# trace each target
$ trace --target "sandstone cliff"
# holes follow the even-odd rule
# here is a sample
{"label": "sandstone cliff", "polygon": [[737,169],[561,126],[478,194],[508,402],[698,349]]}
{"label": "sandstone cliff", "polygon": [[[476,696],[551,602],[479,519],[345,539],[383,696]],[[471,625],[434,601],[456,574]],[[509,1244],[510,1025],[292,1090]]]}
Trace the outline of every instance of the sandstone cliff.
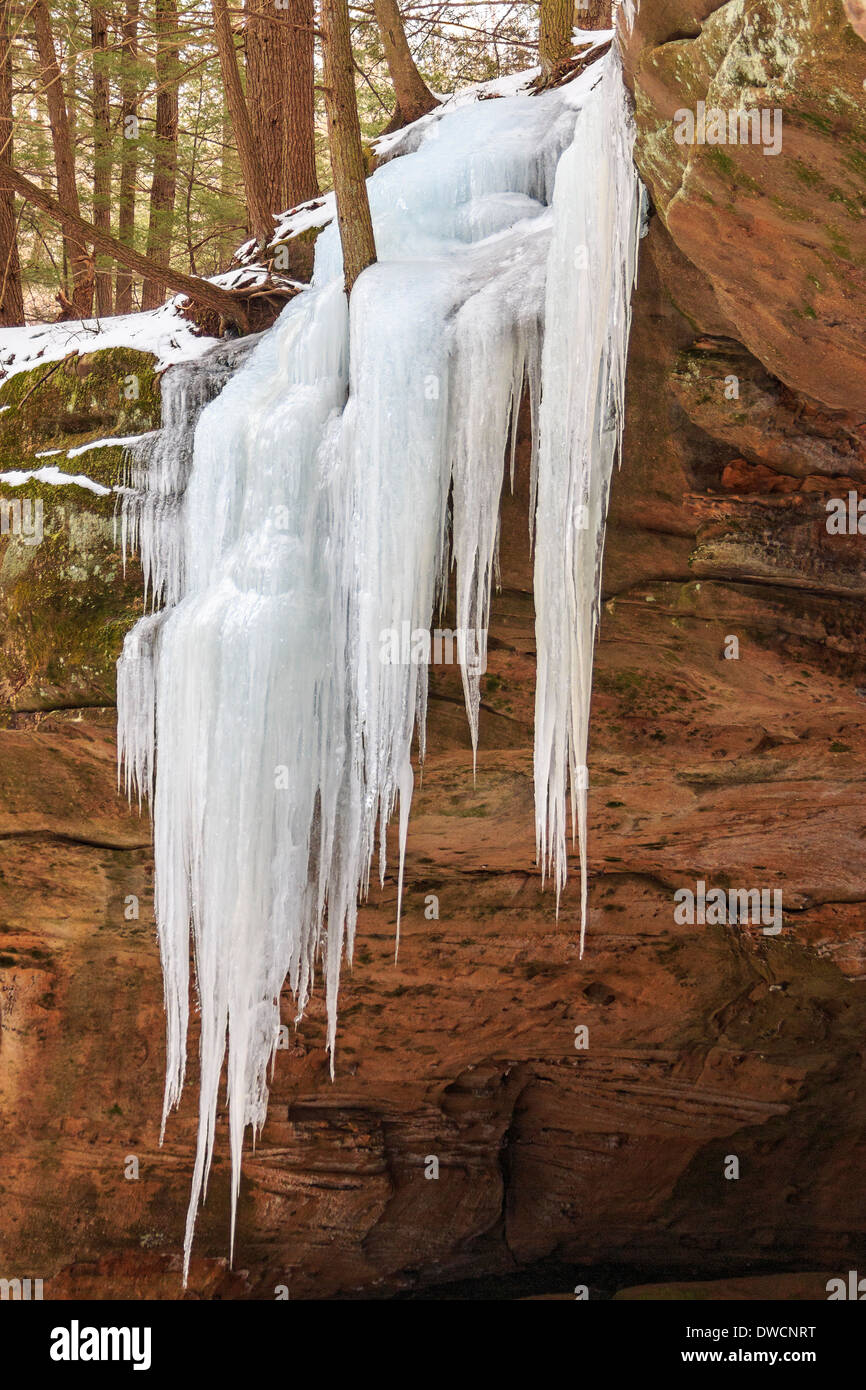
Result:
{"label": "sandstone cliff", "polygon": [[[209,1200],[200,1221],[189,1296],[380,1297],[447,1287],[503,1296],[679,1280],[844,1271],[861,1257],[866,1230],[866,942],[863,826],[866,575],[862,537],[827,534],[825,501],[866,483],[863,190],[866,53],[839,0],[666,1],[644,7],[627,50],[639,121],[638,161],[655,203],[635,306],[625,458],[612,495],[591,738],[591,908],[586,956],[579,960],[576,893],[567,892],[558,921],[534,863],[531,756],[534,648],[526,439],[521,440],[516,495],[503,503],[502,592],[494,606],[476,785],[457,681],[436,675],[427,759],[410,826],[407,905],[399,962],[393,964],[394,883],[362,912],[354,968],[344,976],[336,1083],[327,1079],[321,999],[279,1055],[264,1140],[245,1164],[235,1271],[227,1270],[227,1141],[222,1121]],[[163,1046],[161,983],[152,921],[149,822],[116,797],[110,662],[139,604],[138,573],[121,574],[105,505],[52,496],[57,560],[38,575],[5,537],[0,586],[4,671],[0,772],[0,1129],[3,1269],[46,1278],[46,1295],[180,1297],[179,1260],[194,1133],[194,1084],[159,1149]],[[784,931],[675,925],[672,893],[696,881],[783,889]],[[778,157],[754,147],[686,149],[672,139],[672,116],[681,107],[735,104],[781,109],[785,139]],[[755,1296],[821,1296],[819,1280],[755,1286]],[[726,1156],[739,1157],[740,1179],[724,1179]],[[575,1050],[577,1026],[589,1028],[589,1048]]]}

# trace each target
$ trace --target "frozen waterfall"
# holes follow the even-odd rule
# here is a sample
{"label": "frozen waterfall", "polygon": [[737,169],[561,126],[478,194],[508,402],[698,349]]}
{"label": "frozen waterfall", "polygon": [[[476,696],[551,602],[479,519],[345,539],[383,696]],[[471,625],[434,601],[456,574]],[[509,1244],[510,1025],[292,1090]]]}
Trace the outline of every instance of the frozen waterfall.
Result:
{"label": "frozen waterfall", "polygon": [[[182,1092],[186,1062],[192,932],[201,1015],[199,1131],[185,1243],[186,1266],[213,1153],[220,1076],[225,1057],[232,1169],[232,1245],[245,1127],[262,1128],[280,1023],[279,996],[287,978],[302,1013],[321,961],[327,998],[332,1071],[341,959],[352,954],[358,899],[367,889],[374,851],[384,880],[387,824],[397,809],[400,895],[413,782],[412,737],[423,751],[428,677],[425,665],[382,661],[383,631],[429,629],[454,564],[459,628],[486,631],[496,563],[499,506],[510,427],[527,380],[534,405],[538,668],[536,766],[539,853],[560,891],[565,878],[567,784],[585,865],[586,799],[582,781],[606,498],[622,425],[625,360],[639,221],[639,186],[631,159],[631,120],[614,50],[572,83],[553,91],[447,103],[412,129],[403,154],[380,167],[368,183],[380,261],[360,277],[347,308],[335,224],[318,237],[314,283],[291,303],[212,402],[202,406],[191,442],[188,411],[176,396],[158,443],[136,457],[127,526],[141,541],[151,595],[169,605],[145,617],[128,636],[119,665],[119,750],[129,789],[152,800],[156,870],[155,900],[167,1011],[167,1068],[163,1123]],[[468,658],[462,676],[473,744],[477,745],[480,673]]]}

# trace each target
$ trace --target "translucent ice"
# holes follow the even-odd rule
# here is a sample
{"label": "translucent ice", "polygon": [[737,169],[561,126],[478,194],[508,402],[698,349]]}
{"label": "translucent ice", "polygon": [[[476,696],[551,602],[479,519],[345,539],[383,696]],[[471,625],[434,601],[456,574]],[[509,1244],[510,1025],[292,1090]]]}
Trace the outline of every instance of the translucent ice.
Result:
{"label": "translucent ice", "polygon": [[[398,917],[413,778],[412,741],[424,748],[427,666],[383,659],[383,633],[429,628],[453,560],[460,628],[486,629],[494,576],[506,445],[525,379],[540,415],[537,544],[541,729],[537,750],[541,851],[563,881],[565,780],[585,751],[590,657],[604,506],[620,421],[636,193],[625,97],[614,55],[563,89],[440,108],[406,154],[383,165],[368,182],[380,261],[360,276],[347,307],[336,227],[319,235],[313,286],[294,299],[213,402],[203,407],[188,448],[176,421],[136,454],[125,526],[142,548],[151,595],[169,606],[142,621],[127,638],[119,670],[119,745],[129,790],[152,797],[158,924],[167,1016],[167,1069],[163,1125],[185,1082],[191,932],[201,1015],[199,1133],[185,1243],[186,1263],[213,1153],[221,1070],[225,1060],[232,1167],[232,1243],[244,1128],[261,1129],[280,1026],[279,997],[287,978],[302,1013],[320,961],[325,981],[333,1069],[340,964],[352,951],[358,900],[367,888],[375,850],[384,879],[387,823],[398,806]],[[462,673],[474,746],[478,739],[479,671],[468,659]],[[590,274],[577,281],[572,254],[574,239],[593,240]],[[577,530],[574,503],[587,494],[595,531]],[[542,383],[541,341],[549,254],[548,312],[551,324]]]}
{"label": "translucent ice", "polygon": [[587,751],[593,651],[598,622],[605,523],[612,470],[620,448],[624,419],[626,361],[641,215],[641,191],[632,161],[633,130],[615,50],[604,66],[603,78],[584,107],[574,142],[559,162],[554,199],[554,226],[549,258],[539,434],[534,586],[536,611],[535,793],[537,848],[542,870],[552,869],[558,900],[567,872],[567,799],[579,844],[581,868],[581,951],[585,932],[587,893]]}

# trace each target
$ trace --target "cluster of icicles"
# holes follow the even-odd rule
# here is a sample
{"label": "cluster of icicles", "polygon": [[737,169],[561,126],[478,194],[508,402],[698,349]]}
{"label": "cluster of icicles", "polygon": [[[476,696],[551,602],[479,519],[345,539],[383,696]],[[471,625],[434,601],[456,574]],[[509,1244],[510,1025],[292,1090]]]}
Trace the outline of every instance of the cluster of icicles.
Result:
{"label": "cluster of icicles", "polygon": [[[430,628],[454,565],[458,629],[486,630],[496,569],[499,505],[511,424],[527,381],[534,412],[533,502],[538,663],[535,758],[538,854],[558,893],[566,878],[568,802],[581,849],[585,908],[586,754],[591,674],[607,494],[623,421],[625,363],[641,210],[628,99],[616,50],[557,91],[448,105],[412,129],[409,152],[384,164],[368,182],[379,260],[360,277],[347,306],[335,225],[318,238],[314,283],[294,300],[227,381],[224,357],[208,372],[173,371],[165,382],[165,427],[134,459],[123,524],[140,549],[155,610],[129,633],[119,665],[119,746],[128,792],[151,799],[156,863],[155,899],[167,1014],[167,1070],[163,1122],[180,1097],[186,1066],[191,931],[201,1015],[199,1129],[185,1246],[185,1270],[212,1158],[221,1070],[226,1061],[232,1172],[232,1246],[245,1127],[261,1130],[280,1027],[279,996],[287,978],[302,1013],[320,961],[326,988],[332,1070],[341,957],[351,957],[359,897],[367,891],[374,851],[384,880],[387,823],[398,808],[399,897],[413,787],[412,735],[423,752],[428,669],[381,661],[381,632]],[[463,677],[473,747],[478,735],[479,673],[467,665]]]}

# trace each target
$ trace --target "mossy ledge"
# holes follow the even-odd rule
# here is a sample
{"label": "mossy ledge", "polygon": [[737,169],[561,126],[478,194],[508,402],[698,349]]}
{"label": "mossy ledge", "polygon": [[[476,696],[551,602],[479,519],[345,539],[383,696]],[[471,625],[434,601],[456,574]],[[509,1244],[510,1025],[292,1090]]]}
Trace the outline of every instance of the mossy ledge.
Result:
{"label": "mossy ledge", "polygon": [[[114,533],[115,493],[99,494],[76,482],[58,485],[31,478],[19,486],[0,484],[0,500],[30,504],[30,535],[16,533],[7,509],[5,534],[0,535],[0,637],[5,657],[0,690],[0,720],[14,720],[16,712],[75,706],[110,705],[115,701],[115,665],[125,633],[141,612],[141,580],[137,563],[124,567]],[[158,428],[160,417],[159,383],[154,355],[121,346],[41,364],[10,377],[0,385],[0,471],[30,471],[53,465],[73,475],[82,474],[105,487],[114,488],[123,478],[125,446],[101,444],[104,439],[123,438]],[[85,449],[70,460],[66,451]]]}
{"label": "mossy ledge", "polygon": [[[113,436],[124,437],[158,428],[160,421],[160,395],[154,355],[123,346],[71,356],[61,361],[42,363],[0,382],[0,471],[37,468],[45,464],[40,456],[55,450],[66,452]],[[109,487],[119,481],[123,449],[103,448],[86,454],[87,470],[80,465],[68,471],[86,471],[92,479]],[[62,467],[62,453],[50,460]]]}

